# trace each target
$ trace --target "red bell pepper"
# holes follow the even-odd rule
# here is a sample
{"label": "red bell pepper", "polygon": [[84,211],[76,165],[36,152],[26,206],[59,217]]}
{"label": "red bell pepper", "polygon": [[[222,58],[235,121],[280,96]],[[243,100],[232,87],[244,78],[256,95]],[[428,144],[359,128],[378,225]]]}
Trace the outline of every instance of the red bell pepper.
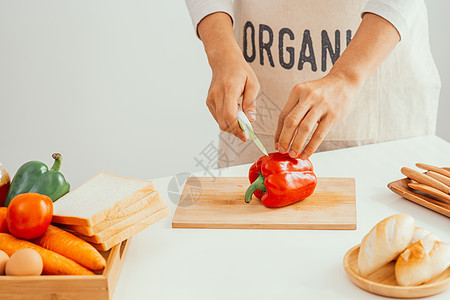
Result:
{"label": "red bell pepper", "polygon": [[249,179],[251,184],[247,190],[245,196],[245,200],[248,204],[251,200],[253,194],[261,200],[262,204],[268,207],[282,207],[297,202],[306,198],[312,194],[317,184],[317,178],[313,172],[313,168],[312,164],[308,159],[304,160],[297,158],[292,158],[287,154],[283,154],[276,152],[260,157],[258,161],[251,166],[249,172]]}

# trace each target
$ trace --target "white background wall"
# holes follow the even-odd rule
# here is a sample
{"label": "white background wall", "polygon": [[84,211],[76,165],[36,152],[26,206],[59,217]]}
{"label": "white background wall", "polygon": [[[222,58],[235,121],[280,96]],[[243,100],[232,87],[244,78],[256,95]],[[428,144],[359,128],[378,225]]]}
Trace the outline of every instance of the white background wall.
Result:
{"label": "white background wall", "polygon": [[442,86],[441,90],[438,116],[437,135],[450,142],[450,120],[449,116],[450,112],[450,36],[448,33],[450,26],[450,19],[447,13],[450,9],[450,2],[446,0],[430,0],[426,2],[428,7],[429,23],[430,40],[432,52],[441,77]]}
{"label": "white background wall", "polygon": [[[196,39],[184,1],[115,0],[67,1],[10,1],[0,0],[0,160],[12,174],[27,160],[41,160],[51,165],[51,153],[58,151],[63,154],[63,170],[68,180],[75,186],[102,170],[121,175],[145,179],[201,170],[194,160],[211,141],[216,141],[218,130],[204,103],[211,75],[201,43]],[[450,25],[448,14],[450,4],[444,0],[428,1],[432,49],[441,74],[442,86],[437,134],[450,142],[450,122],[448,117],[450,110],[450,38],[447,32]]]}

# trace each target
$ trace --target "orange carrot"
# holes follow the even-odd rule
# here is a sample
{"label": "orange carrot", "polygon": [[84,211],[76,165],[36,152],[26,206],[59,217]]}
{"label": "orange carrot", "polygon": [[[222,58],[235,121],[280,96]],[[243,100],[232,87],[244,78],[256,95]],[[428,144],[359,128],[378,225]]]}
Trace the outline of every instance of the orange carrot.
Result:
{"label": "orange carrot", "polygon": [[104,257],[91,245],[87,242],[64,230],[49,224],[47,231],[40,237],[31,241],[34,243],[44,248],[60,254],[68,258],[93,271],[99,271],[105,268],[106,262]]}
{"label": "orange carrot", "polygon": [[50,275],[95,275],[94,273],[83,267],[72,260],[65,257],[59,254],[36,245],[32,243],[15,237],[9,234],[5,233],[0,233],[0,249],[10,256],[18,250],[25,248],[30,248],[36,250],[40,255],[43,261],[43,274]]}
{"label": "orange carrot", "polygon": [[0,232],[9,233],[8,227],[7,226],[6,217],[7,211],[7,207],[0,207]]}

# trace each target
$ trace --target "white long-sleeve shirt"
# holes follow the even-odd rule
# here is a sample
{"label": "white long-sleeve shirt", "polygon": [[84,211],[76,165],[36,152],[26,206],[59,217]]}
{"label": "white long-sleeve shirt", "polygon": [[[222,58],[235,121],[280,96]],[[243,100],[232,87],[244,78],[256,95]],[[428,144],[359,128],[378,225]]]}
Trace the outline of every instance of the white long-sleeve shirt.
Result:
{"label": "white long-sleeve shirt", "polygon": [[[400,35],[400,37],[405,33],[410,25],[419,5],[424,0],[369,0],[362,12],[361,15],[368,12],[381,16],[392,24],[396,28]],[[185,0],[195,29],[196,30],[199,23],[206,16],[215,12],[226,12],[233,20],[233,15],[232,0]]]}

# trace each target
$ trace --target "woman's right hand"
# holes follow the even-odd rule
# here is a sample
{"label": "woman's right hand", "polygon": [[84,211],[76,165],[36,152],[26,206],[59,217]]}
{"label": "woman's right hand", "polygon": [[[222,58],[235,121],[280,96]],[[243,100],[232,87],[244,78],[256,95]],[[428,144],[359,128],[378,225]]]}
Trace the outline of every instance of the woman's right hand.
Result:
{"label": "woman's right hand", "polygon": [[205,48],[212,71],[212,79],[207,98],[206,103],[211,113],[218,124],[221,130],[232,134],[245,142],[246,139],[244,131],[240,129],[237,120],[238,101],[242,96],[242,109],[252,123],[256,117],[255,101],[260,87],[255,74],[249,65],[244,59],[240,49],[235,39],[230,18],[226,13],[214,13],[204,18],[198,25],[198,33],[204,44]]}

